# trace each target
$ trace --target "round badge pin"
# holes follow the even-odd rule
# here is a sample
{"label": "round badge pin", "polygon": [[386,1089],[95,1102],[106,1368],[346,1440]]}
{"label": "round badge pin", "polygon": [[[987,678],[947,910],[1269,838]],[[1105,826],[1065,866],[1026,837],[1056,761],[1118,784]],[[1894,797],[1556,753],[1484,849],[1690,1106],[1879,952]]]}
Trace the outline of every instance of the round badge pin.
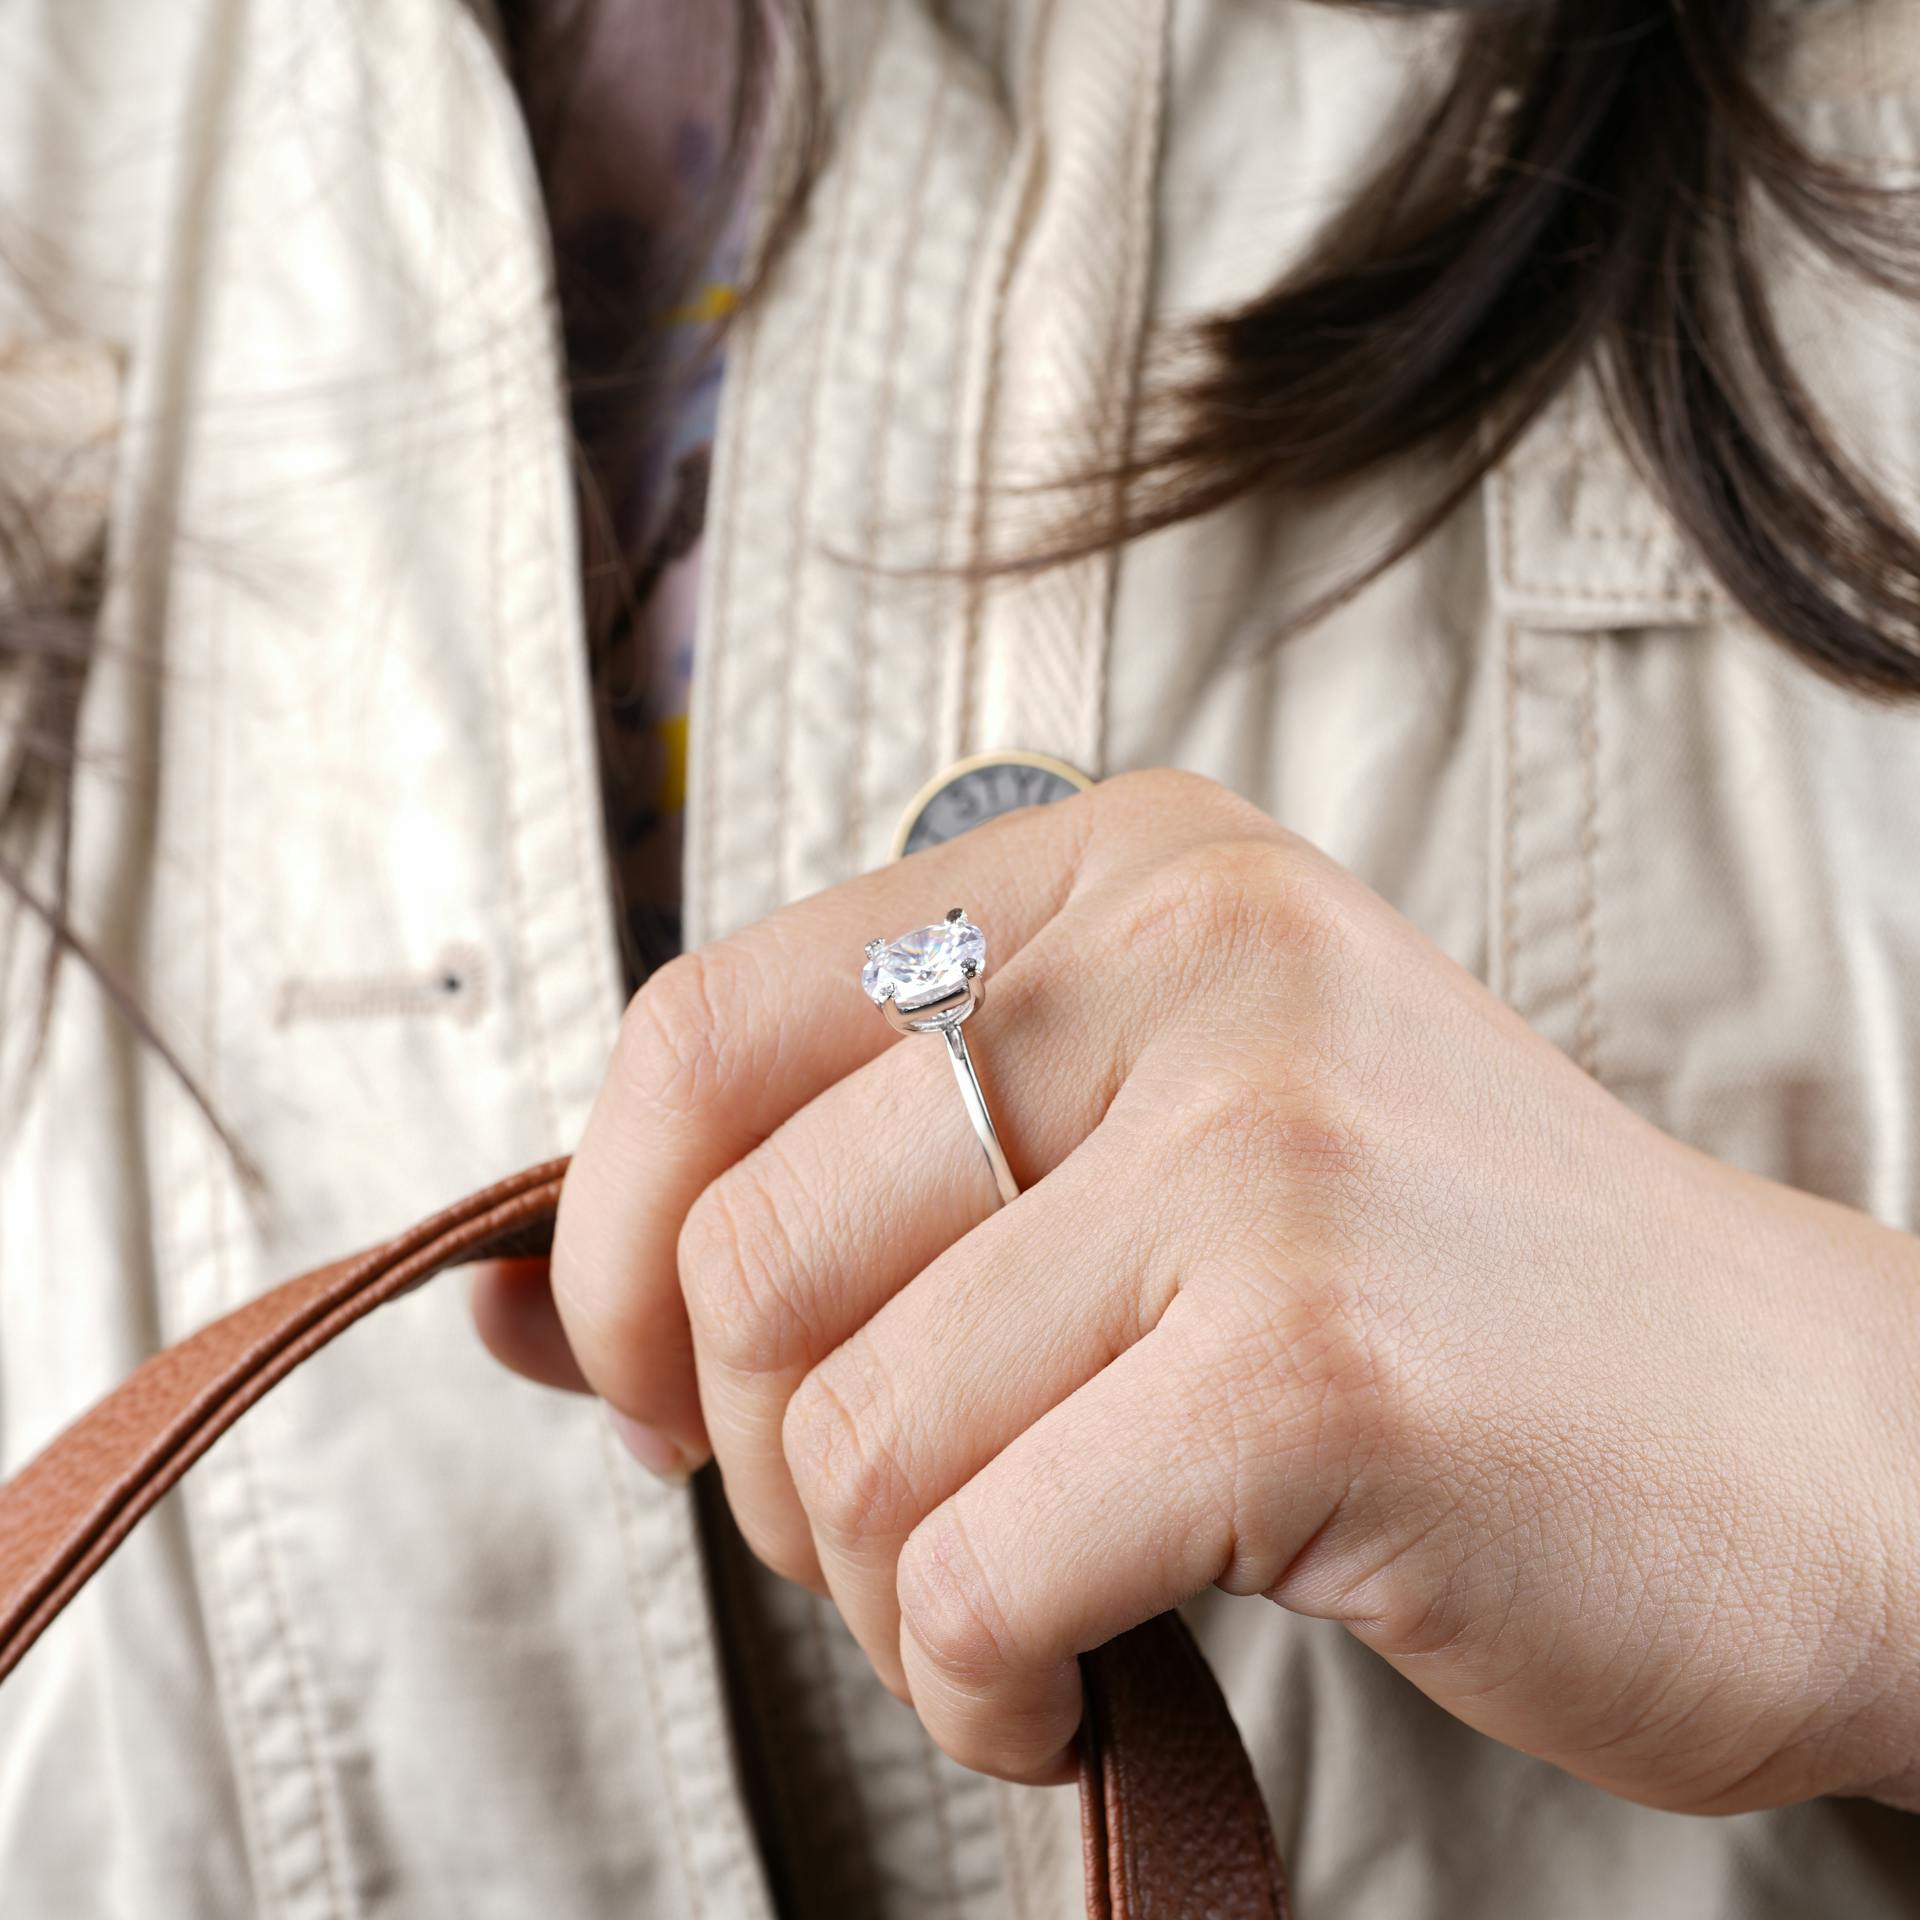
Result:
{"label": "round badge pin", "polygon": [[1092,777],[1056,757],[1021,751],[997,751],[978,754],[954,763],[921,789],[904,811],[894,837],[890,856],[896,859],[951,840],[974,827],[1024,807],[1061,801],[1093,786]]}

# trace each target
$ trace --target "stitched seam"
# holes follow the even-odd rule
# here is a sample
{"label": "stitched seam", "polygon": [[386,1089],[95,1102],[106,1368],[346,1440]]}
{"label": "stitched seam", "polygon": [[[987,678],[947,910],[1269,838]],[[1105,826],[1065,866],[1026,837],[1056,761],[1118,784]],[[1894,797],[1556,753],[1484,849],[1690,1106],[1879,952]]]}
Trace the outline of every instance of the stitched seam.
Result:
{"label": "stitched seam", "polygon": [[1503,805],[1502,896],[1500,933],[1504,995],[1508,1003],[1518,1009],[1517,970],[1517,939],[1519,752],[1518,704],[1519,700],[1518,643],[1517,625],[1509,619],[1503,626],[1503,678],[1506,698],[1503,725],[1505,768]]}
{"label": "stitched seam", "polygon": [[637,1527],[637,1509],[622,1471],[610,1423],[602,1420],[600,1442],[602,1465],[613,1501],[627,1575],[629,1601],[635,1616],[636,1636],[657,1749],[661,1758],[677,1857],[696,1918],[706,1910],[695,1870],[686,1814],[670,1744],[658,1666],[658,1652],[651,1621],[652,1584],[642,1563]]}
{"label": "stitched seam", "polygon": [[1626,521],[1619,525],[1612,525],[1595,518],[1583,517],[1572,530],[1578,538],[1588,542],[1643,546],[1664,542],[1670,545],[1677,545],[1677,537],[1672,527],[1654,523]]}
{"label": "stitched seam", "polygon": [[[799,1595],[807,1625],[807,1638],[816,1662],[820,1692],[826,1706],[832,1738],[849,1791],[860,1777],[854,1759],[841,1693],[823,1623],[823,1612],[830,1603],[804,1588]],[[858,1846],[852,1849],[858,1862],[859,1879],[867,1894],[867,1904],[875,1913],[882,1910],[875,1862],[870,1848]]]}
{"label": "stitched seam", "polygon": [[[256,1896],[265,1907],[284,1913],[286,1903],[273,1882],[266,1820],[238,1642],[223,1586],[215,1518],[202,1502],[184,1497],[190,1563],[198,1591],[241,1823],[241,1839]],[[232,59],[240,31],[229,16],[207,37],[188,89],[195,104],[217,130],[229,133],[238,108]],[[152,1190],[157,1287],[172,1292],[177,1310],[185,1260],[184,1196],[171,1190],[184,1182],[162,1182]],[[198,216],[177,231],[182,252],[189,261],[204,266],[213,214],[220,204],[223,180],[215,165],[196,163],[181,205]],[[177,315],[164,329],[157,353],[164,371],[185,378],[191,362],[196,324]],[[158,659],[171,623],[164,616],[135,621]],[[208,1030],[212,1029],[212,990],[218,964],[216,946],[208,941]],[[219,815],[208,805],[209,859],[218,847]],[[153,516],[145,511],[133,515],[136,549]],[[217,582],[209,579],[216,618],[225,600]],[[208,1163],[212,1179],[221,1171],[209,1144]],[[206,1062],[209,1082],[218,1074],[216,1055]],[[171,1253],[172,1287],[168,1289],[165,1249]],[[207,883],[212,889],[219,869],[211,866]],[[208,798],[213,799],[210,764]],[[142,643],[129,637],[136,653]]]}
{"label": "stitched seam", "polygon": [[[258,1544],[262,1586],[275,1636],[282,1644],[292,1688],[302,1749],[312,1778],[314,1808],[310,1821],[319,1836],[322,1876],[330,1914],[347,1911],[335,1849],[341,1845],[321,1761],[311,1677],[306,1660],[296,1645],[279,1555],[271,1540],[267,1505],[259,1481],[257,1456],[250,1427],[235,1452],[248,1507],[252,1510]],[[225,1266],[225,1239],[216,1233],[221,1265]]]}
{"label": "stitched seam", "polygon": [[934,1821],[938,1855],[943,1876],[946,1882],[950,1907],[957,1915],[962,1907],[953,1831],[949,1811],[947,1790],[930,1739],[920,1741],[921,1757],[929,1788],[929,1805]]}
{"label": "stitched seam", "polygon": [[1006,1869],[1007,1890],[1016,1920],[1030,1920],[1031,1911],[1029,1874],[1021,1832],[1019,1808],[1014,1798],[1014,1788],[1008,1783],[996,1779],[991,1782],[1002,1861]]}
{"label": "stitched seam", "polygon": [[[968,625],[976,616],[971,600],[979,583],[968,579],[961,594],[957,622],[949,619],[950,596],[944,603],[938,624],[942,633],[954,632],[959,657],[954,670],[955,695],[951,719],[957,735],[951,741],[943,738],[948,720],[944,663],[932,694],[936,709],[934,761],[960,756],[968,729],[969,672],[967,667]],[[954,535],[960,507],[956,458],[965,425],[962,395],[949,410],[947,427],[934,469],[946,475],[938,511],[936,550],[943,568],[952,560]],[[975,224],[962,286],[973,286],[993,228],[991,203],[983,203]],[[1008,0],[1002,0],[993,22],[996,77],[1008,24]],[[966,327],[960,335],[955,354],[956,370],[966,364],[972,329]]]}
{"label": "stitched seam", "polygon": [[[755,1866],[748,1870],[750,1879],[762,1880],[771,1898],[776,1898],[792,1833],[800,1830],[807,1813],[796,1797],[791,1768],[770,1763],[762,1768],[767,1807],[764,1828],[765,1845],[755,1843]],[[754,1708],[774,1698],[778,1679],[770,1673],[762,1616],[750,1602],[730,1607],[726,1598],[715,1597],[716,1619],[730,1612],[738,1630],[729,1644],[736,1652],[739,1696],[743,1713],[764,1734],[765,1722],[757,1719]],[[732,1542],[718,1538],[714,1543],[716,1582],[732,1595],[741,1569]],[[738,1778],[737,1770],[730,1768],[729,1778]]]}
{"label": "stitched seam", "polygon": [[[794,497],[790,527],[793,550],[786,603],[799,618],[803,581],[812,545],[815,467],[824,426],[822,404],[831,384],[826,376],[849,236],[848,212],[860,170],[853,158],[860,126],[870,99],[872,71],[893,19],[893,4],[888,0],[864,47],[849,99],[846,145],[828,231],[825,280],[820,304],[821,324],[814,330],[817,347],[809,366],[802,405],[804,426],[799,452],[799,481]],[[771,837],[773,898],[764,904],[771,908],[790,896],[787,879],[794,809],[791,803],[793,700],[793,662],[790,654],[778,671],[779,711],[775,744],[775,826]]]}
{"label": "stitched seam", "polygon": [[890,489],[892,437],[908,290],[918,256],[923,224],[921,213],[952,90],[951,66],[943,66],[907,200],[907,247],[896,265],[882,361],[882,383],[870,448],[876,474],[862,536],[867,566],[860,569],[852,640],[855,682],[853,744],[855,758],[847,834],[849,865],[858,870],[866,821],[866,798],[871,772],[871,701],[873,578],[871,563],[878,541],[882,507]]}
{"label": "stitched seam", "polygon": [[[978,573],[985,544],[991,488],[989,452],[997,421],[1004,354],[1005,317],[1022,236],[1028,224],[1023,215],[1035,187],[1035,170],[1031,148],[1013,155],[1021,170],[1017,205],[1009,222],[1002,258],[996,263],[985,328],[986,370],[975,429],[974,490],[969,527],[968,578],[959,648],[956,717],[960,737],[951,745],[964,757],[975,740],[975,690],[987,584]],[[1040,77],[1045,64],[1053,0],[1041,0],[1031,31],[1033,50],[1021,127],[1029,141],[1041,90]]]}
{"label": "stitched seam", "polygon": [[1580,882],[1578,1000],[1579,1065],[1597,1080],[1599,1035],[1597,992],[1597,876],[1599,837],[1599,732],[1600,650],[1605,641],[1597,636],[1587,639],[1580,713],[1580,748],[1583,784],[1583,808],[1580,837]]}
{"label": "stitched seam", "polygon": [[504,583],[501,576],[503,415],[500,393],[504,373],[497,345],[488,351],[490,378],[487,397],[488,443],[487,561],[489,634],[496,749],[499,755],[501,778],[499,782],[506,840],[504,868],[509,898],[508,929],[515,977],[512,996],[526,1026],[544,1140],[551,1142],[560,1138],[556,1093],[550,1079],[551,1052],[546,1038],[525,932],[528,897],[521,868],[524,826],[518,803],[516,765],[509,717],[510,679],[502,611]]}
{"label": "stitched seam", "polygon": [[1565,581],[1508,581],[1508,590],[1517,597],[1566,601],[1580,601],[1611,608],[1629,607],[1697,614],[1720,611],[1727,603],[1705,588],[1675,592],[1653,587],[1626,588]]}
{"label": "stitched seam", "polygon": [[238,1639],[226,1603],[220,1577],[202,1565],[199,1582],[203,1611],[207,1619],[209,1645],[219,1685],[223,1683],[235,1734],[232,1770],[236,1791],[242,1802],[243,1840],[255,1886],[264,1907],[285,1914],[285,1894],[272,1880],[272,1863],[267,1850],[265,1817],[255,1783],[252,1742],[246,1736],[258,1724],[246,1706]]}
{"label": "stitched seam", "polygon": [[[584,790],[577,708],[562,692],[556,694],[575,881],[582,932],[597,936],[606,934],[611,901],[610,876],[595,856],[596,842],[604,852],[600,807],[589,802]],[[555,591],[542,595],[549,609],[548,648],[556,666],[578,665],[585,642],[584,623],[567,618],[576,603],[570,591]],[[621,1006],[618,968],[608,965],[618,946],[618,937],[591,939],[592,955],[581,957],[592,970],[607,1030],[617,1023]],[[551,469],[541,490],[540,541],[549,579],[557,582],[561,571],[555,527],[557,489]],[[565,396],[545,385],[541,397],[557,416],[565,416]],[[563,677],[562,687],[578,690],[582,682],[576,677]],[[565,1143],[557,1132],[549,1137],[552,1151]],[[599,866],[603,884],[596,888],[593,875]]]}
{"label": "stitched seam", "polygon": [[1514,544],[1517,522],[1517,508],[1515,496],[1515,484],[1510,467],[1503,464],[1496,477],[1501,535],[1500,573],[1503,585],[1510,591],[1516,591],[1514,571]]}
{"label": "stitched seam", "polygon": [[1135,1826],[1132,1812],[1139,1802],[1133,1786],[1132,1747],[1119,1739],[1119,1731],[1110,1716],[1101,1726],[1100,1748],[1103,1772],[1111,1766],[1113,1791],[1108,1800],[1106,1833],[1109,1866],[1117,1864],[1119,1885],[1115,1889],[1115,1906],[1122,1906],[1139,1880]]}
{"label": "stitched seam", "polygon": [[[747,324],[728,347],[734,370],[726,377],[739,397],[730,413],[722,514],[708,518],[706,544],[712,588],[696,615],[696,642],[691,698],[697,705],[700,722],[689,774],[701,810],[699,871],[684,876],[699,889],[702,922],[712,921],[711,905],[717,872],[720,768],[715,745],[727,698],[730,625],[735,576],[741,545],[736,531],[744,492],[753,373],[761,331],[758,310],[750,309]],[[683,930],[706,938],[710,929],[704,924]]]}
{"label": "stitched seam", "polygon": [[[1111,361],[1120,359],[1129,326],[1134,332],[1112,400],[1113,415],[1102,438],[1117,449],[1122,466],[1134,451],[1148,326],[1145,312],[1154,212],[1153,203],[1170,24],[1167,0],[1158,0],[1152,27],[1154,50],[1138,71],[1131,143],[1123,176],[1128,183],[1131,215],[1127,237],[1128,255],[1112,320]],[[1086,639],[1083,729],[1080,738],[1087,750],[1090,772],[1104,765],[1109,657],[1116,612],[1120,566],[1119,550],[1110,548],[1100,557],[1101,587]],[[1124,506],[1127,489],[1124,479],[1116,484],[1116,507]]]}
{"label": "stitched seam", "polygon": [[[707,1617],[715,1623],[711,1632],[702,1637],[705,1648],[715,1656],[698,1667],[707,1764],[712,1778],[734,1792],[733,1805],[740,1816],[726,1823],[729,1839],[728,1860],[733,1876],[753,1886],[762,1883],[763,1869],[759,1863],[757,1842],[750,1841],[748,1819],[737,1791],[739,1772],[734,1760],[730,1733],[722,1733],[726,1707],[723,1697],[722,1657],[718,1653],[719,1613],[710,1611]],[[672,1500],[674,1523],[683,1529],[682,1557],[690,1566],[701,1558],[701,1539],[692,1491]],[[628,1464],[625,1484],[631,1489],[634,1477]],[[611,1449],[607,1457],[618,1461],[619,1449]],[[749,1860],[749,1844],[755,1856]]]}
{"label": "stitched seam", "polygon": [[[722,381],[721,418],[714,456],[724,469],[720,504],[707,518],[702,564],[703,586],[697,607],[694,670],[690,692],[693,715],[699,722],[689,765],[690,790],[703,815],[697,825],[700,859],[687,861],[683,879],[683,929],[690,935],[710,938],[718,860],[722,762],[716,748],[727,699],[735,573],[742,544],[737,531],[745,497],[749,432],[765,301],[755,301],[728,339],[728,371]],[[768,157],[755,169],[750,239],[741,271],[745,280],[753,279],[764,255],[779,197],[769,192],[782,144],[790,130],[782,126],[769,144]],[[698,925],[689,909],[698,904]],[[692,822],[686,837],[691,851]]]}
{"label": "stitched seam", "polygon": [[[233,1622],[219,1550],[221,1531],[208,1515],[205,1557],[200,1570],[202,1601],[209,1625],[209,1640],[217,1666],[224,1669],[229,1710],[234,1724],[233,1777],[241,1801],[247,1849],[258,1893],[279,1912],[287,1912],[286,1895],[275,1879],[276,1853],[270,1844],[268,1823],[257,1775],[257,1717],[250,1711],[237,1632]],[[214,787],[215,763],[211,752],[208,759],[209,881],[209,926],[218,925],[218,819]],[[216,986],[218,963],[216,939],[208,938],[206,949],[207,1032],[212,1032],[211,1009]],[[222,1172],[215,1156],[208,1152],[210,1199]],[[180,1216],[176,1207],[169,1212],[177,1240]],[[210,741],[218,741],[217,715],[209,729]],[[209,1061],[209,1076],[217,1072],[217,1057]]]}
{"label": "stitched seam", "polygon": [[[1710,613],[1721,609],[1725,602],[1707,585],[1676,590],[1644,585],[1625,588],[1581,580],[1570,582],[1520,578],[1517,557],[1518,484],[1511,460],[1497,469],[1496,484],[1501,532],[1501,583],[1508,594],[1523,598],[1575,599],[1606,607],[1657,607],[1687,614]],[[1643,534],[1609,531],[1606,538],[1649,545],[1662,529],[1649,529]],[[1597,537],[1592,529],[1585,527],[1574,530],[1577,540]],[[1675,545],[1676,561],[1685,564],[1685,548]]]}
{"label": "stitched seam", "polygon": [[[256,1551],[272,1632],[284,1662],[293,1699],[293,1715],[308,1772],[312,1811],[308,1821],[317,1831],[328,1913],[343,1912],[342,1882],[335,1849],[341,1845],[321,1765],[309,1671],[294,1640],[281,1571],[260,1486],[251,1428],[231,1438],[247,1519],[242,1538],[250,1534]],[[226,596],[217,589],[208,610],[207,765],[208,852],[205,1041],[209,1077],[218,1071],[222,973],[224,844],[223,829],[226,766],[221,718],[226,686]],[[217,1299],[235,1307],[231,1242],[227,1231],[221,1143],[208,1134],[209,1249]],[[263,1827],[262,1850],[277,1852]]]}

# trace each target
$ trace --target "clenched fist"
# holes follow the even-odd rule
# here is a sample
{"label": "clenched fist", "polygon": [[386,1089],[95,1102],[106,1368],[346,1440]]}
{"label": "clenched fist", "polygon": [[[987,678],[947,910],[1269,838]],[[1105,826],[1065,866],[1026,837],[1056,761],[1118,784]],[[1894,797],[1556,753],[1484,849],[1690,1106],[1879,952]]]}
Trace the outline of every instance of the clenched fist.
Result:
{"label": "clenched fist", "polygon": [[[1148,773],[995,825],[791,907],[662,971],[635,999],[566,1186],[550,1273],[491,1269],[475,1294],[483,1334],[509,1365],[605,1396],[635,1451],[664,1472],[716,1457],[741,1531],[772,1569],[831,1594],[878,1671],[959,1761],[1017,1781],[1066,1779],[1080,1704],[1076,1654],[1212,1585],[1339,1621],[1461,1720],[1617,1793],[1676,1810],[1733,1811],[1841,1791],[1920,1799],[1920,1245],[1857,1214],[1716,1163],[1657,1131],[1589,1079],[1344,869],[1210,782]],[[863,946],[959,904],[987,930],[992,968],[972,1039],[1022,1195],[1001,1211],[937,1043],[896,1037],[857,986]]]}

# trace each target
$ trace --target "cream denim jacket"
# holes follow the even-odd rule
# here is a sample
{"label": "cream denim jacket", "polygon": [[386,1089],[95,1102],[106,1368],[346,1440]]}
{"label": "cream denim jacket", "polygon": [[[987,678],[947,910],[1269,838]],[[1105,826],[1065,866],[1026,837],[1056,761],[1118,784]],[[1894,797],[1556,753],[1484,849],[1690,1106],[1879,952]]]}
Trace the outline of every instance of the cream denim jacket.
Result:
{"label": "cream denim jacket", "polygon": [[[941,560],[1005,529],[979,489],[1116,447],[1151,330],[1249,292],[1295,255],[1404,113],[1432,34],[1384,16],[1279,0],[821,0],[836,138],[802,235],[730,356],[707,559],[692,756],[690,925],[703,939],[884,859],[900,807],[944,763],[979,748],[1041,749],[1100,772],[1176,763],[1223,779],[1347,863],[1625,1101],[1695,1146],[1913,1228],[1920,1225],[1920,720],[1819,684],[1732,611],[1636,478],[1585,389],[1571,395],[1425,550],[1311,634],[1263,645],[1283,610],[1392,520],[1394,478],[1335,509],[1249,503],[1059,575],[975,592],[843,567],[835,554]],[[106,532],[111,576],[81,720],[74,917],[204,1085],[260,1175],[249,1185],[174,1080],[73,966],[0,1172],[0,1453],[9,1469],[139,1358],[269,1284],[575,1139],[622,1008],[592,760],[570,481],[539,196],[489,23],[455,0],[18,0],[0,11],[0,260],[0,386],[0,461],[74,552]],[[1057,1920],[1080,1901],[1073,1792],[1011,1789],[952,1766],[873,1678],[829,1606],[758,1571],[704,1496],[654,1485],[616,1448],[596,1407],[516,1381],[481,1355],[453,1282],[396,1305],[283,1386],[171,1496],[0,1697],[0,1910],[11,1920],[763,1920]],[[1189,1607],[1256,1757],[1305,1920],[1873,1920],[1920,1911],[1920,1822],[1859,1802],[1707,1822],[1633,1808],[1461,1728],[1335,1627],[1210,1592]],[[1772,80],[1809,137],[1891,181],[1920,181],[1920,33],[1912,0],[1795,9]],[[1850,438],[1919,500],[1920,328],[1788,257],[1775,275],[1788,326]],[[0,904],[0,1037],[17,1065],[45,943],[28,915]],[[6,856],[41,877],[50,856],[38,783],[0,751]],[[723,1644],[735,1648],[761,1768],[731,1718]],[[0,740],[30,725],[31,687],[0,686]]]}

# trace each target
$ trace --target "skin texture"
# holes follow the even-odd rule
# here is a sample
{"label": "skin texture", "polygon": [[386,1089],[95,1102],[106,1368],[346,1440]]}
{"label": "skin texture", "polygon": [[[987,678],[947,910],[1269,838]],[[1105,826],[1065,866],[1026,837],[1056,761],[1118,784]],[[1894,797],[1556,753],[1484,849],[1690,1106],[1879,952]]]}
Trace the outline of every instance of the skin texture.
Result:
{"label": "skin texture", "polygon": [[[1066,1780],[1080,1704],[1076,1654],[1212,1585],[1337,1621],[1462,1721],[1618,1794],[1667,1809],[1728,1813],[1838,1792],[1920,1801],[1920,1686],[1915,1685],[1920,1243],[1840,1207],[1722,1165],[1660,1133],[1588,1078],[1348,872],[1209,781],[1154,772],[1007,820],[803,902],[663,970],[634,1000],[566,1186],[551,1267],[494,1265],[476,1278],[474,1311],[490,1349],[530,1378],[600,1393],[638,1456],[672,1472],[716,1456],[739,1527],[769,1567],[831,1595],[882,1677],[958,1761],[1015,1781]],[[936,1039],[898,1039],[856,986],[862,949],[959,904],[988,930],[987,1004],[968,1029],[1023,1196],[1000,1212]]]}

